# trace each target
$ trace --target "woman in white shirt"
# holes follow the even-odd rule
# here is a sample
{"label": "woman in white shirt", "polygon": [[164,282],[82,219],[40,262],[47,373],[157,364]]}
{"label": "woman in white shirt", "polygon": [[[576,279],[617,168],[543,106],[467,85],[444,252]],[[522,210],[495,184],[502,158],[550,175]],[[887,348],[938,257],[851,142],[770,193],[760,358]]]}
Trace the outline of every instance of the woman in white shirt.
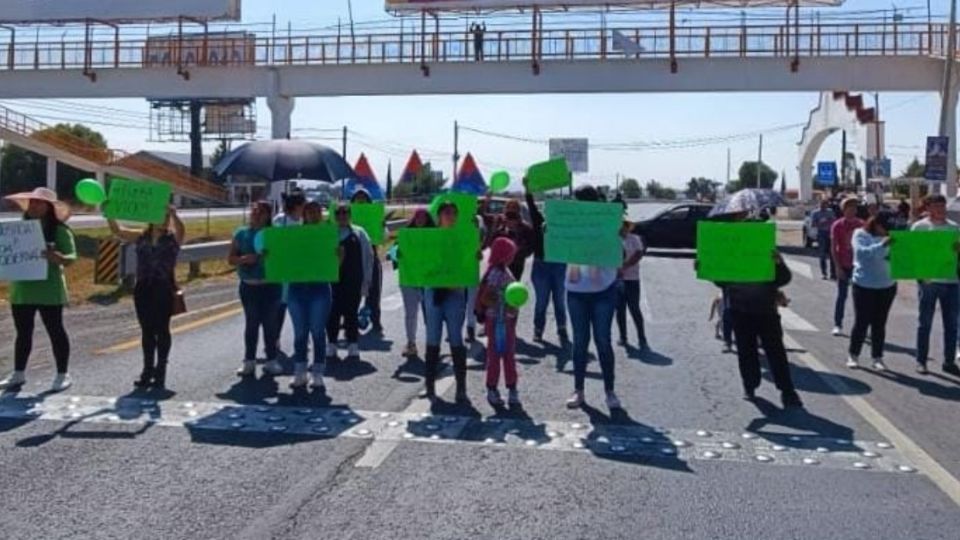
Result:
{"label": "woman in white shirt", "polygon": [[642,351],[648,348],[644,327],[644,322],[640,304],[641,293],[640,282],[640,270],[639,265],[643,255],[644,246],[640,236],[631,233],[633,225],[630,221],[624,221],[620,233],[624,250],[624,261],[621,271],[620,293],[616,313],[616,319],[620,335],[619,345],[624,346],[628,345],[628,334],[626,326],[626,316],[628,309],[635,324],[638,338],[638,346]]}
{"label": "woman in white shirt", "polygon": [[[612,325],[618,297],[616,282],[619,268],[611,268],[571,264],[567,268],[566,284],[568,309],[573,333],[573,356],[575,387],[573,395],[566,402],[568,408],[580,408],[584,403],[584,389],[588,352],[592,330],[603,378],[607,405],[610,410],[622,409],[619,399],[614,392],[614,354],[611,335]],[[600,202],[599,192],[592,186],[582,186],[575,191],[575,198],[581,202]]]}

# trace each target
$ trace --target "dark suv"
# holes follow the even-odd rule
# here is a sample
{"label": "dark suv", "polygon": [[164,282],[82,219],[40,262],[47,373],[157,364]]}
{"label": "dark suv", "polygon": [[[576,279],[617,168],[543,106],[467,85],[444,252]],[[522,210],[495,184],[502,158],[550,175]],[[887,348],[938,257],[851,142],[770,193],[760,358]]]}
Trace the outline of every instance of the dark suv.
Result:
{"label": "dark suv", "polygon": [[706,219],[713,205],[692,203],[678,205],[665,209],[649,219],[637,222],[633,232],[641,237],[646,248],[677,249],[696,249],[697,222]]}

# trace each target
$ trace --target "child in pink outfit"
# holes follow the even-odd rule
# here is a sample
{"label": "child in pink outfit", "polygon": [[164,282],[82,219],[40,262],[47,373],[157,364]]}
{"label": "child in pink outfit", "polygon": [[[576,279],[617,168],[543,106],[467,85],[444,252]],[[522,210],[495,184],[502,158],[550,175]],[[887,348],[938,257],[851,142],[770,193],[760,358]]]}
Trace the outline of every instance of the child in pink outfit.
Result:
{"label": "child in pink outfit", "polygon": [[509,268],[517,252],[516,244],[508,238],[500,237],[492,243],[488,262],[489,267],[481,282],[478,298],[478,308],[482,309],[485,316],[485,325],[487,338],[486,361],[486,381],[488,402],[493,406],[499,406],[503,404],[498,388],[502,360],[505,381],[508,392],[508,400],[511,405],[519,405],[520,401],[517,386],[518,377],[515,357],[517,309],[510,307],[505,300],[505,292],[507,287],[516,281]]}

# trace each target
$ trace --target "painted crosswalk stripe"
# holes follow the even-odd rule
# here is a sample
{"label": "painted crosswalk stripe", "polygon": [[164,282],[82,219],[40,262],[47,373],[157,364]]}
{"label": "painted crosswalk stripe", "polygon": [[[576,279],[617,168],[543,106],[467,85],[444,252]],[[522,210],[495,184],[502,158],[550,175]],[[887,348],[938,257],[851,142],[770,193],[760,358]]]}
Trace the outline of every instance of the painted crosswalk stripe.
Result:
{"label": "painted crosswalk stripe", "polygon": [[808,279],[813,279],[813,275],[812,266],[807,263],[799,261],[790,257],[784,257],[784,261],[788,268],[794,273],[802,276]]}
{"label": "painted crosswalk stripe", "polygon": [[779,308],[782,324],[784,329],[790,331],[813,332],[818,332],[819,330],[814,325],[807,321],[790,308]]}

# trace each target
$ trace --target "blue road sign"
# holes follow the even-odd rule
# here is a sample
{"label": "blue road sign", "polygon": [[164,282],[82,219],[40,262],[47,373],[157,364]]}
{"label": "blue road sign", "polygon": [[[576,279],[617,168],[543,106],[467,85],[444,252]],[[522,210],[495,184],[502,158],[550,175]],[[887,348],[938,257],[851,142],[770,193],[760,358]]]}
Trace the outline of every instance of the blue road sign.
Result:
{"label": "blue road sign", "polygon": [[868,159],[866,162],[866,179],[879,178],[891,178],[891,171],[892,167],[890,159],[882,159],[878,160]]}
{"label": "blue road sign", "polygon": [[836,162],[818,162],[817,167],[817,180],[820,185],[835,185],[837,182],[837,166]]}
{"label": "blue road sign", "polygon": [[932,181],[945,181],[947,177],[949,142],[949,137],[943,136],[931,136],[927,138],[925,172],[925,179]]}

